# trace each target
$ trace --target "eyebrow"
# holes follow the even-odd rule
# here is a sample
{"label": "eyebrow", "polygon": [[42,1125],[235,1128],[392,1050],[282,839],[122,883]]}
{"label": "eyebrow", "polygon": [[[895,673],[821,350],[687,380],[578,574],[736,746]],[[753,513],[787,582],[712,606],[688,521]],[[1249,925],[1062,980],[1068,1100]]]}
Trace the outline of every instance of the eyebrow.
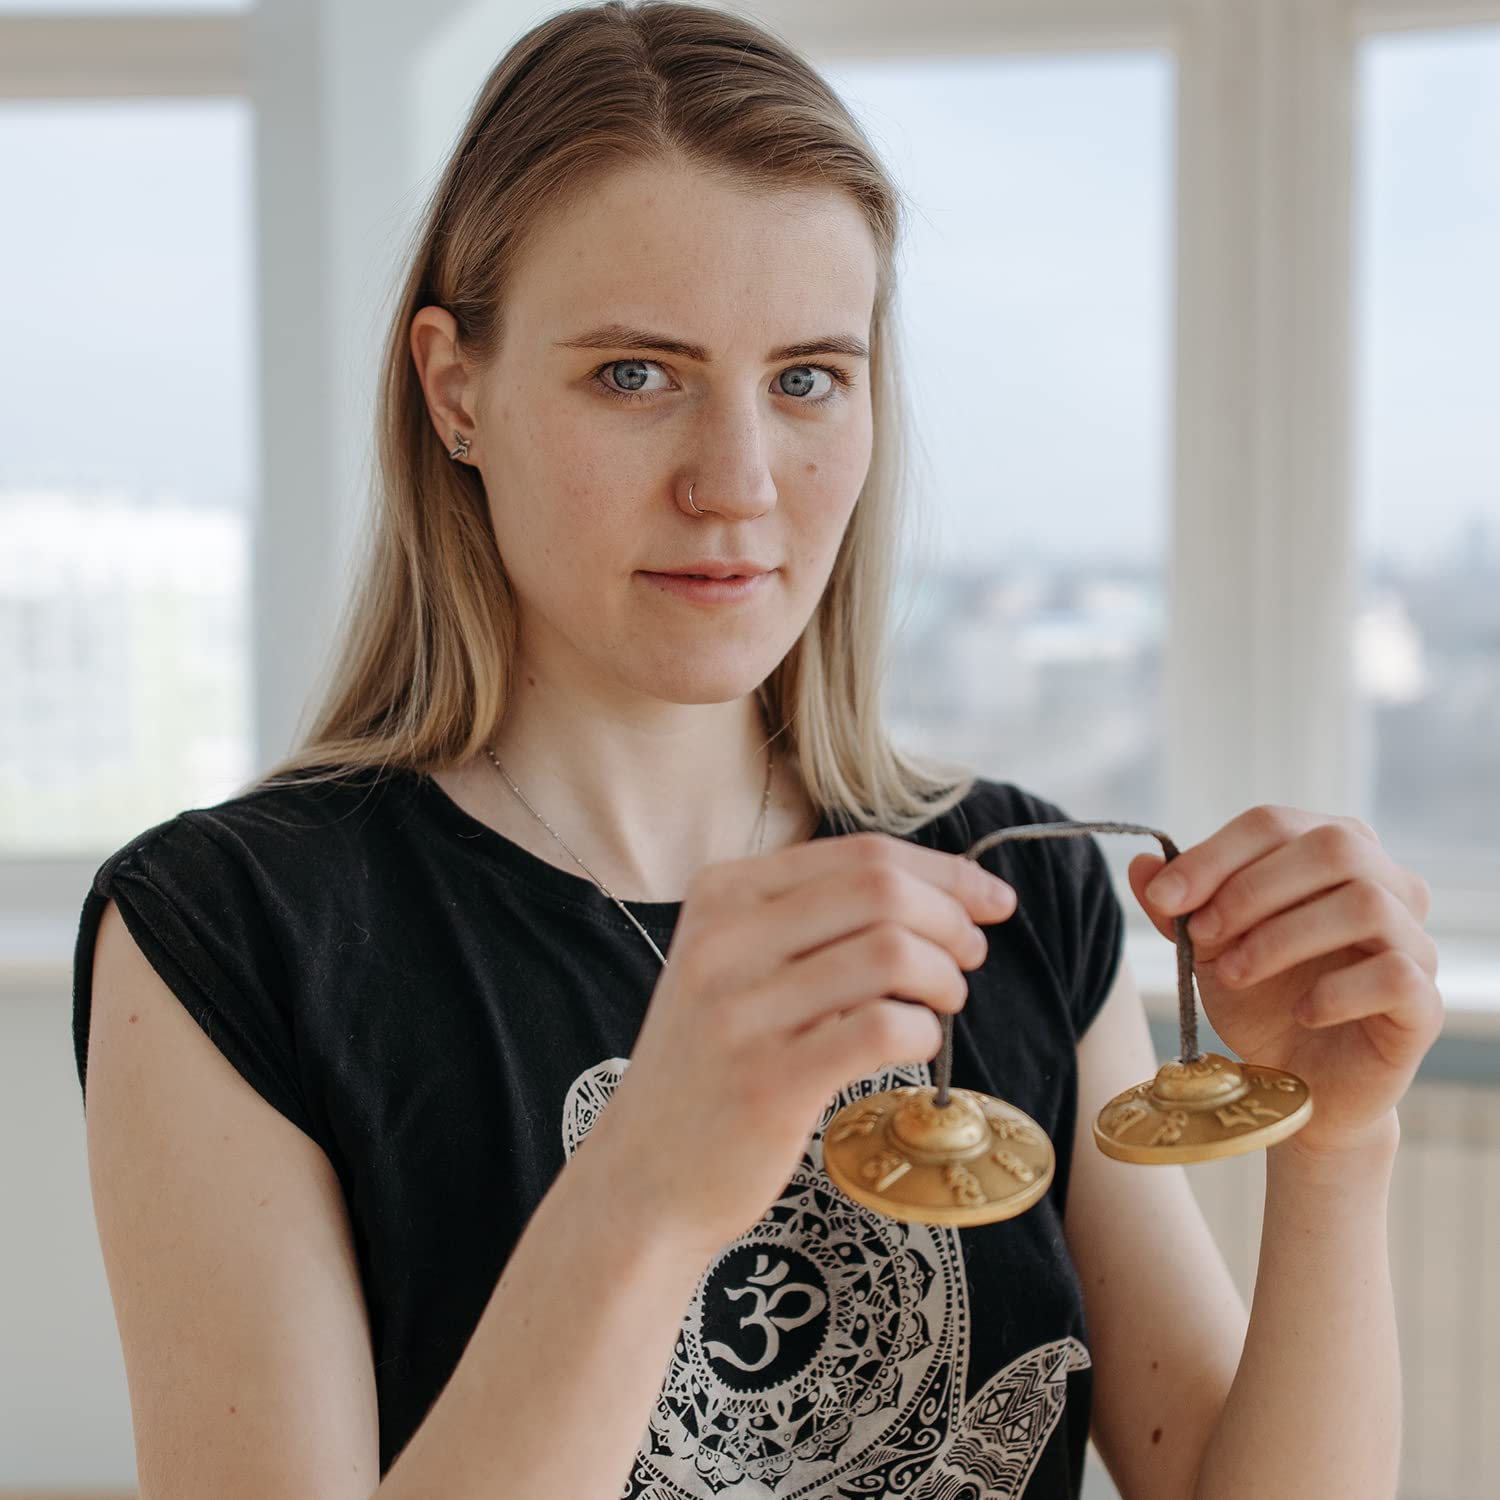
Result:
{"label": "eyebrow", "polygon": [[[712,358],[703,346],[652,331],[612,322],[569,339],[557,341],[556,347],[605,350],[627,348],[672,354],[702,363],[712,363]],[[868,348],[863,341],[850,335],[830,334],[771,350],[766,357],[767,362],[799,359],[818,354],[835,353],[857,358],[868,358]]]}

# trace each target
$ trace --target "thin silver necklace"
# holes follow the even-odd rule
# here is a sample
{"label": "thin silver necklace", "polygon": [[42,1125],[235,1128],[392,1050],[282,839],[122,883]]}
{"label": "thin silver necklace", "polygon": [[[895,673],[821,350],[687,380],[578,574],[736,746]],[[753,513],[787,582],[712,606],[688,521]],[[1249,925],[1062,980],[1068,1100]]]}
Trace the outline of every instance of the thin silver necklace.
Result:
{"label": "thin silver necklace", "polygon": [[[664,966],[667,961],[655,941],[625,905],[584,863],[569,847],[557,832],[532,806],[506,771],[488,744],[484,747],[490,760],[523,803],[603,892],[613,901],[643,936]],[[756,853],[763,851],[765,829],[775,751],[768,746],[768,759],[765,785],[760,813],[757,824],[759,836],[755,843]]]}

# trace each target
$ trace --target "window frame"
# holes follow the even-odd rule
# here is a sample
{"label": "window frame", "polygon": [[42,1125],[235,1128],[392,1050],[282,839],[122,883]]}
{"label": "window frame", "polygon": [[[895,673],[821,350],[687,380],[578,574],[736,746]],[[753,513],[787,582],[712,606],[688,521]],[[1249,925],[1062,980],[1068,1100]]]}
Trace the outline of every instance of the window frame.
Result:
{"label": "window frame", "polygon": [[[904,0],[761,0],[755,12],[822,64],[891,56],[1163,48],[1175,62],[1173,437],[1163,718],[1167,823],[1190,843],[1257,801],[1349,812],[1367,804],[1371,757],[1347,642],[1357,594],[1352,433],[1356,69],[1358,45],[1373,34],[1500,23],[1500,0],[1048,0],[936,0],[916,8]],[[368,462],[368,392],[348,393],[376,347],[368,284],[346,269],[369,264],[360,226],[389,227],[391,204],[405,201],[413,169],[398,110],[379,123],[354,114],[372,95],[329,97],[319,66],[346,66],[351,44],[362,68],[382,46],[387,80],[402,66],[396,19],[377,28],[333,5],[267,0],[251,11],[223,14],[0,15],[0,99],[244,96],[254,119],[261,480],[251,568],[254,765],[270,764],[291,743],[318,665],[344,585],[355,510],[318,497],[357,497]],[[0,859],[0,984],[66,970],[80,894],[105,851],[96,858]],[[1485,954],[1493,1005],[1500,1009],[1500,890],[1468,878],[1463,858],[1422,864],[1435,893],[1428,929]],[[339,183],[337,152],[357,127],[369,149],[368,177],[351,190]],[[534,23],[534,8],[512,1],[513,29]],[[307,358],[307,328],[323,328],[322,354]],[[474,57],[475,83],[489,60]]]}

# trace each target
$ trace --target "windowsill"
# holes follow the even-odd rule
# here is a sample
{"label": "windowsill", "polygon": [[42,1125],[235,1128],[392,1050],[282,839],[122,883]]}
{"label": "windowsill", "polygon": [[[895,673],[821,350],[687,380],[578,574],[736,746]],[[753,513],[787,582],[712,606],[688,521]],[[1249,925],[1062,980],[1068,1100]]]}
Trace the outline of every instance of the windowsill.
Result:
{"label": "windowsill", "polygon": [[65,921],[28,915],[24,919],[0,916],[0,997],[45,993],[62,986],[71,991],[74,948],[77,936],[77,916]]}
{"label": "windowsill", "polygon": [[[1445,1004],[1444,1038],[1500,1040],[1500,939],[1434,935],[1439,951],[1438,988]],[[1131,923],[1126,932],[1126,956],[1140,986],[1148,1019],[1176,1019],[1178,1007],[1175,946],[1151,927]]]}

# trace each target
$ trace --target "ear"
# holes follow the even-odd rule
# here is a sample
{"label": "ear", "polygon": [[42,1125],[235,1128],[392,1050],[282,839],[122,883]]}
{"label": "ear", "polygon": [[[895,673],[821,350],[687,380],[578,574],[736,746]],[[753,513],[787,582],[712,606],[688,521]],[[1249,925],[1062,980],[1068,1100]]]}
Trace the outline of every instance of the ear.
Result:
{"label": "ear", "polygon": [[[454,430],[474,435],[475,419],[470,408],[474,393],[474,381],[458,347],[456,320],[448,310],[435,304],[418,309],[408,331],[409,350],[422,387],[431,420],[446,453],[454,446]],[[462,461],[475,467],[475,453]]]}

